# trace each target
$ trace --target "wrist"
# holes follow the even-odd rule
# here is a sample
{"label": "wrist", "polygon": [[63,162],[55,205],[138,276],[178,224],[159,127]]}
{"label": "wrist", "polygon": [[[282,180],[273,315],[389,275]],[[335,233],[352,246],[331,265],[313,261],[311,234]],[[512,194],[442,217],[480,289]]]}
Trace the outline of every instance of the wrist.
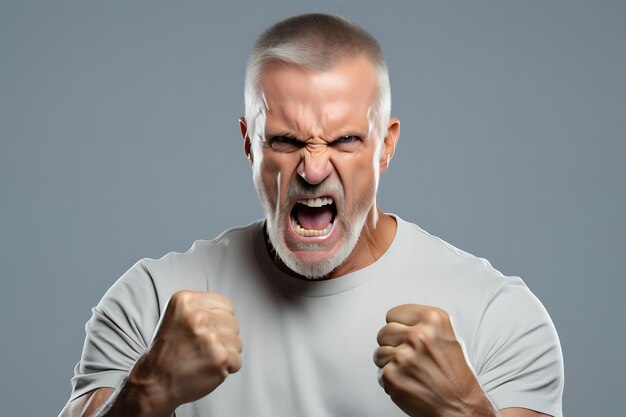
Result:
{"label": "wrist", "polygon": [[501,415],[482,388],[476,394],[466,415],[469,417],[501,417]]}
{"label": "wrist", "polygon": [[133,412],[127,415],[146,417],[170,417],[174,412],[176,406],[168,402],[163,390],[155,384],[144,380],[137,380],[130,375],[124,382],[118,395],[121,404],[125,404],[125,410],[130,411],[132,408]]}
{"label": "wrist", "polygon": [[127,376],[106,403],[99,409],[95,416],[98,417],[169,417],[173,415],[175,407],[168,407],[161,401],[156,398],[144,384],[139,384],[133,383]]}
{"label": "wrist", "polygon": [[99,417],[124,417],[128,416],[139,417],[170,417],[174,412],[177,405],[170,402],[164,390],[153,376],[151,372],[147,372],[141,368],[146,368],[145,363],[145,357],[141,357],[137,362],[128,375],[123,381],[112,397],[110,402],[98,414]]}

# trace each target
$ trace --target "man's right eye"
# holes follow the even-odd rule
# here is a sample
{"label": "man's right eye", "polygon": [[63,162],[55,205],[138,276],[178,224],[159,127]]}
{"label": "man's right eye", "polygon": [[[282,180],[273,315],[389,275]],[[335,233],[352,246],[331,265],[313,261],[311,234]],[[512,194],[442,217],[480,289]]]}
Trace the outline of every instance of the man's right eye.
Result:
{"label": "man's right eye", "polygon": [[275,136],[270,138],[269,143],[272,149],[281,152],[292,152],[298,150],[304,146],[304,142],[292,137],[283,135]]}

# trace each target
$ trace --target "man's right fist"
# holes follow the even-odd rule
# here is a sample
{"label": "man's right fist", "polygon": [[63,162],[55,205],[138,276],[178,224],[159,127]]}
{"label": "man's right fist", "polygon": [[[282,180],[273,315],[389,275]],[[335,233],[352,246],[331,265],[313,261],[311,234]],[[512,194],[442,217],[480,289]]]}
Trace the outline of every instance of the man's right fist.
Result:
{"label": "man's right fist", "polygon": [[174,411],[177,406],[196,400],[208,394],[221,384],[230,373],[234,373],[240,370],[242,345],[238,335],[239,327],[234,317],[234,309],[232,303],[223,295],[213,292],[179,291],[172,295],[148,350],[137,362],[131,371],[127,382],[143,386],[153,407]]}

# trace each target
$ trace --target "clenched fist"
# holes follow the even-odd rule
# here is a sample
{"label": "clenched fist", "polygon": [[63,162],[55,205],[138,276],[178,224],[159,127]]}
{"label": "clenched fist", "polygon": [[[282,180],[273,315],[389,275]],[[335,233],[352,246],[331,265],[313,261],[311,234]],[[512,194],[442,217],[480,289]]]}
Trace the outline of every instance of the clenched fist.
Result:
{"label": "clenched fist", "polygon": [[378,334],[379,347],[374,354],[374,361],[381,370],[381,383],[389,396],[403,411],[412,416],[497,416],[497,412],[487,397],[466,361],[461,347],[455,336],[449,316],[446,312],[438,308],[411,304],[397,306],[389,311],[386,318],[387,323]]}
{"label": "clenched fist", "polygon": [[215,292],[203,292],[181,291],[174,294],[170,299],[148,351],[137,361],[128,378],[129,382],[143,386],[153,401],[152,406],[171,414],[178,405],[196,400],[208,394],[221,384],[230,373],[240,370],[242,345],[238,335],[239,327],[234,317],[233,304],[225,297]]}

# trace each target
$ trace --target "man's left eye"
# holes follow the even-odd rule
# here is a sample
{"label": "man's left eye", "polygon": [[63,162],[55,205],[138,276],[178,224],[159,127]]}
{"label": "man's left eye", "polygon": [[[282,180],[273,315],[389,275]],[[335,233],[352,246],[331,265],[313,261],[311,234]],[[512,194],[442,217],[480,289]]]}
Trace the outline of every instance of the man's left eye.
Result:
{"label": "man's left eye", "polygon": [[349,136],[344,136],[339,138],[336,142],[339,144],[349,144],[358,141],[359,137],[358,136],[348,135]]}

